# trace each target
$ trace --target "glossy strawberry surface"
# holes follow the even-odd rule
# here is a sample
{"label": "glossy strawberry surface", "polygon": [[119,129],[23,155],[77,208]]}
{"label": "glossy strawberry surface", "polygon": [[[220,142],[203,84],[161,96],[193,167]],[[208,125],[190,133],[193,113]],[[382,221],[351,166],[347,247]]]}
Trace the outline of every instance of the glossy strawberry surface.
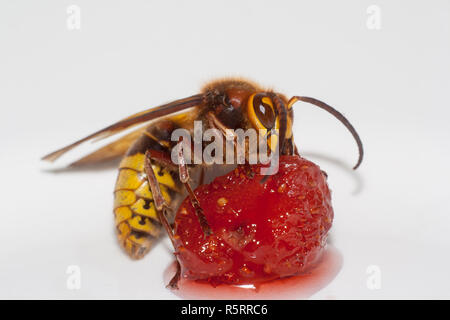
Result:
{"label": "glossy strawberry surface", "polygon": [[216,178],[212,183],[198,187],[195,191],[208,222],[212,230],[212,235],[205,237],[197,217],[189,199],[185,199],[176,215],[175,224],[176,254],[182,268],[182,276],[187,279],[207,281],[214,285],[223,284],[242,284],[257,283],[298,274],[305,271],[317,261],[326,244],[327,234],[332,224],[333,216],[330,193],[325,176],[317,165],[298,156],[282,156],[280,160],[278,173],[263,180],[264,176],[258,174],[262,165],[241,166],[226,175]]}

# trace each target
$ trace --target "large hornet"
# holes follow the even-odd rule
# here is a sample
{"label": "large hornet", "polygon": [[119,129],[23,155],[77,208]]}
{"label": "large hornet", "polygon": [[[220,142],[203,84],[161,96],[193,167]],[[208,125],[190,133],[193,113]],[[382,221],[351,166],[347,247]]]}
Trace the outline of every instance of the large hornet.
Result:
{"label": "large hornet", "polygon": [[[343,123],[355,139],[359,150],[359,158],[354,169],[361,164],[363,157],[363,146],[358,134],[348,120],[339,112],[327,104],[310,97],[294,96],[288,100],[283,94],[263,89],[248,81],[229,79],[210,82],[202,89],[201,93],[137,113],[43,157],[43,159],[53,162],[68,151],[89,140],[97,141],[143,123],[149,123],[73,163],[72,166],[91,164],[123,156],[119,166],[119,171],[114,191],[114,214],[119,242],[131,258],[141,259],[152,247],[164,227],[173,242],[172,222],[179,205],[186,195],[190,198],[205,234],[212,232],[193,191],[193,182],[190,177],[203,175],[206,164],[187,164],[181,150],[178,156],[178,164],[173,163],[171,155],[173,148],[180,142],[170,139],[174,130],[181,128],[193,133],[195,120],[201,121],[204,129],[216,129],[223,133],[224,139],[230,129],[255,129],[261,132],[269,132],[277,131],[277,141],[279,153],[286,155],[298,154],[292,134],[293,116],[293,105],[299,101],[310,103],[330,113]],[[275,150],[272,145],[270,150]]]}

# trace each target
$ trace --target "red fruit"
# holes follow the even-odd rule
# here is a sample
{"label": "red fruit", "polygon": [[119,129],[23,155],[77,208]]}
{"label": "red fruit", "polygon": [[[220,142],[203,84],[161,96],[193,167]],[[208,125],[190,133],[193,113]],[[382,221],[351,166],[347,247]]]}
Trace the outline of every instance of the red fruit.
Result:
{"label": "red fruit", "polygon": [[[307,160],[297,156],[284,156],[280,158],[279,172],[262,182],[263,176],[255,174],[253,178],[248,173],[248,167],[241,166],[228,174],[217,178],[211,184],[199,186],[195,191],[208,222],[213,232],[211,236],[204,237],[199,221],[189,199],[185,199],[178,212],[175,221],[176,253],[182,269],[183,278],[208,281],[214,285],[222,283],[233,284],[242,284],[255,283],[298,274],[304,271],[317,261],[326,244],[327,233],[331,226],[333,217],[330,192],[326,182],[326,178],[318,166]],[[252,170],[259,174],[261,165],[254,165]]]}

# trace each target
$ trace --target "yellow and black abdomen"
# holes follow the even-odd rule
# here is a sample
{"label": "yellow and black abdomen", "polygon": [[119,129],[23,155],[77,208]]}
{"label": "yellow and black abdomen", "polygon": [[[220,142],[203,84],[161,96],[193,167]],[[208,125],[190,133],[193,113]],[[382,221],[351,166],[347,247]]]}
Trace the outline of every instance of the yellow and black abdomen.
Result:
{"label": "yellow and black abdomen", "polygon": [[[145,153],[148,149],[170,152],[168,146],[164,146],[167,142],[152,134],[156,129],[154,125],[149,127],[135,143],[131,147],[120,163],[118,176],[114,191],[114,206],[115,224],[117,228],[118,238],[121,245],[132,258],[141,258],[150,250],[153,244],[162,232],[162,226],[158,218],[153,198],[144,169]],[[180,197],[181,183],[178,177],[178,173],[170,170],[153,161],[153,168],[162,193],[169,206],[175,211],[175,206],[179,203]]]}

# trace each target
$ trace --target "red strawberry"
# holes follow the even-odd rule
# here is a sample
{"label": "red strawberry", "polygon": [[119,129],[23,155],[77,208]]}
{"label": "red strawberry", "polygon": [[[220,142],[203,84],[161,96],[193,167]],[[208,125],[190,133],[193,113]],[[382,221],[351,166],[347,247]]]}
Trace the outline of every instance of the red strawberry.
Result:
{"label": "red strawberry", "polygon": [[[318,259],[326,243],[327,233],[331,226],[333,217],[330,192],[327,185],[325,176],[316,164],[297,156],[284,156],[280,158],[279,172],[262,182],[263,175],[248,175],[248,167],[242,166],[224,176],[216,178],[211,184],[200,186],[195,191],[208,222],[213,232],[211,236],[204,237],[199,221],[189,200],[185,199],[176,216],[175,225],[176,253],[182,269],[182,276],[189,279],[205,280],[215,285],[222,283],[233,284],[255,283],[298,274],[304,271]],[[261,165],[252,166],[253,172],[259,172]]]}

